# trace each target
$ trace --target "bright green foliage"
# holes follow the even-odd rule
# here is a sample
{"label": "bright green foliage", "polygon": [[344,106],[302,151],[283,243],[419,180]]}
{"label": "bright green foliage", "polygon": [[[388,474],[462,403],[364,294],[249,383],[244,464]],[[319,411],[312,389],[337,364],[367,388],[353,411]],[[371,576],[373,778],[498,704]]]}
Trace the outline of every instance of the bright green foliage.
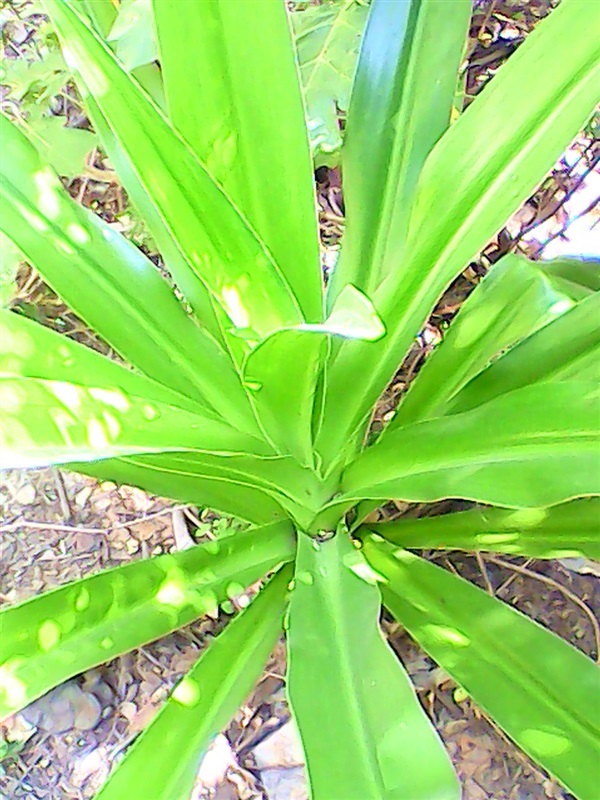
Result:
{"label": "bright green foliage", "polygon": [[364,551],[381,578],[384,603],[415,639],[506,731],[531,756],[544,764],[578,797],[593,798],[597,790],[592,784],[592,767],[599,757],[600,720],[597,705],[589,700],[600,691],[600,672],[595,664],[564,641],[505,604],[469,583],[405,550],[395,549],[369,538]]}
{"label": "bright green foliage", "polygon": [[[71,200],[57,176],[22,130],[2,118],[0,229],[57,293],[126,363],[117,363],[8,310],[0,311],[1,460],[5,467],[59,465],[237,516],[250,526],[214,542],[89,577],[0,612],[4,665],[0,667],[0,695],[9,714],[76,673],[174,630],[274,571],[266,587],[208,648],[147,731],[127,753],[101,792],[102,800],[139,796],[186,800],[202,753],[250,690],[286,620],[289,700],[301,734],[313,800],[456,800],[461,792],[445,752],[377,623],[382,599],[409,632],[517,743],[582,800],[597,800],[597,785],[587,766],[600,758],[594,699],[599,675],[592,660],[498,600],[402,548],[453,548],[540,557],[599,556],[598,266],[570,260],[540,265],[511,255],[494,266],[468,299],[376,442],[366,435],[373,408],[443,291],[533,189],[592,113],[598,96],[600,5],[564,0],[449,128],[471,7],[466,0],[422,0],[325,3],[289,13],[283,0],[205,0],[185,10],[174,0],[126,1],[44,0],[95,131],[164,260],[171,284],[137,248]],[[340,146],[335,103],[349,114],[342,152],[347,222],[339,263],[325,288],[320,269],[309,135],[320,159]],[[368,511],[389,500],[427,502],[457,497],[483,503],[459,514],[362,526]],[[350,96],[358,36],[368,16]]]}

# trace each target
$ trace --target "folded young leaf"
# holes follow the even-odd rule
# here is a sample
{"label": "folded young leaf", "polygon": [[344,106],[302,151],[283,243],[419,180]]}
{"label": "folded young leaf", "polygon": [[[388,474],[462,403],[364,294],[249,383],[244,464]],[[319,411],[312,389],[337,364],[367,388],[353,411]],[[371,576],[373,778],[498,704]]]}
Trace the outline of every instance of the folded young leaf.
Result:
{"label": "folded young leaf", "polygon": [[[319,257],[312,170],[302,100],[284,0],[261,3],[258,25],[256,0],[215,0],[185,4],[185,14],[179,0],[153,0],[163,73],[171,122],[235,203],[269,250],[294,294],[307,322],[319,322],[322,318],[322,284]],[[269,176],[275,176],[283,191],[274,191]]]}
{"label": "folded young leaf", "polygon": [[454,513],[415,519],[406,517],[390,523],[369,524],[365,526],[390,542],[405,548],[428,549],[456,549],[474,552],[497,552],[536,558],[584,557],[600,561],[600,497],[577,500],[548,508],[508,509],[485,507]]}
{"label": "folded young leaf", "polygon": [[3,144],[0,162],[0,224],[46,281],[66,303],[124,357],[150,377],[182,393],[207,403],[240,426],[256,430],[251,411],[237,375],[229,359],[216,342],[190,319],[154,265],[140,250],[96,216],[72,200],[53,171],[42,162],[36,150],[21,131],[0,114],[0,133]]}
{"label": "folded young leaf", "polygon": [[346,469],[342,477],[342,494],[323,509],[311,524],[310,531],[328,528],[341,512],[362,499],[387,500],[393,498],[417,502],[431,502],[446,498],[461,498],[516,508],[532,508],[554,504],[579,496],[600,494],[600,418],[598,414],[599,390],[595,383],[566,382],[536,384],[511,392],[468,412],[420,422],[396,430],[361,454]]}
{"label": "folded young leaf", "polygon": [[[372,798],[379,800],[458,800],[460,790],[449,759],[416,697],[414,690],[402,666],[385,641],[379,627],[380,595],[367,564],[343,531],[338,531],[334,538],[320,543],[302,533],[299,538],[294,584],[290,605],[288,634],[289,662],[287,685],[291,704],[306,755],[312,797],[316,800],[364,800]],[[327,742],[336,744],[331,749],[325,746]]]}
{"label": "folded young leaf", "polygon": [[465,411],[485,403],[501,394],[538,382],[555,382],[571,380],[597,382],[600,377],[600,292],[596,292],[582,300],[575,306],[522,341],[510,351],[489,365],[485,370],[475,377],[454,397],[445,406],[442,413],[453,413]]}
{"label": "folded young leaf", "polygon": [[593,767],[600,758],[600,727],[596,700],[600,689],[600,671],[597,665],[562,639],[470,583],[404,550],[395,548],[371,537],[365,541],[364,552],[373,568],[379,573],[384,601],[392,613],[431,657],[437,661],[506,732],[526,752],[554,775],[580,800],[596,800],[598,787]]}
{"label": "folded young leaf", "polygon": [[176,686],[167,702],[126,754],[97,796],[95,800],[124,800],[133,796],[151,797],[155,800],[169,800],[191,796],[200,760],[212,738],[225,727],[248,695],[259,676],[282,630],[288,583],[292,575],[291,567],[283,567],[250,603],[203,652],[198,662]]}
{"label": "folded young leaf", "polygon": [[402,402],[394,418],[386,430],[390,431],[414,421],[441,415],[445,403],[455,395],[497,355],[570,308],[576,302],[564,281],[557,281],[546,272],[544,264],[536,263],[509,253],[494,266],[461,307],[440,344],[426,361]]}
{"label": "folded young leaf", "polygon": [[0,718],[13,713],[58,684],[78,673],[166,634],[218,607],[219,603],[236,594],[280,563],[292,560],[294,543],[290,523],[278,523],[203,544],[185,551],[136,562],[87,577],[0,611],[0,626],[4,661],[0,669]]}
{"label": "folded young leaf", "polygon": [[240,432],[200,407],[194,412],[114,388],[108,389],[62,381],[7,377],[0,377],[0,387],[3,402],[0,408],[0,462],[3,468],[25,468],[117,457],[134,454],[182,451],[212,453],[220,456],[237,455],[245,452],[260,456],[273,456],[272,450],[262,441]]}
{"label": "folded young leaf", "polygon": [[118,62],[111,51],[68,4],[57,0],[43,0],[65,48],[65,55],[74,71],[84,97],[90,95],[100,110],[158,213],[162,216],[178,241],[188,263],[229,317],[234,328],[251,329],[259,339],[284,326],[302,322],[302,316],[294,296],[271,256],[223,191],[158,109]]}
{"label": "folded young leaf", "polygon": [[[373,404],[387,385],[443,290],[528,196],[585,123],[599,99],[600,73],[600,38],[589,35],[592,27],[600,27],[600,4],[577,0],[564,1],[526,40],[434,147],[419,177],[402,268],[391,271],[372,298],[389,334],[378,343],[344,342],[329,373],[323,425],[317,446],[326,464],[347,456],[346,442],[356,440]],[[354,387],[350,403],[346,387]]]}
{"label": "folded young leaf", "polygon": [[384,0],[373,0],[361,47],[352,93],[342,154],[344,179],[344,200],[347,220],[340,259],[328,288],[329,297],[334,298],[341,287],[349,281],[370,294],[391,270],[397,276],[403,272],[406,256],[403,252],[416,183],[426,158],[449,125],[460,61],[465,47],[471,11],[471,0],[411,0],[394,4]]}
{"label": "folded young leaf", "polygon": [[368,4],[360,0],[344,0],[342,2],[313,5],[294,10],[291,15],[291,19],[305,100],[307,121],[315,166],[337,166],[339,162],[342,137],[337,114],[348,112],[352,83],[362,37],[369,11]]}
{"label": "folded young leaf", "polygon": [[354,338],[373,340],[380,338],[385,332],[382,323],[368,298],[352,285],[347,285],[338,296],[331,312],[324,322],[317,324],[304,323],[296,328],[279,331],[266,338],[250,352],[244,365],[244,378],[246,385],[252,388],[253,404],[267,436],[281,452],[289,452],[305,466],[314,468],[313,425],[318,399],[317,384],[326,385],[326,366],[332,347],[331,337]]}

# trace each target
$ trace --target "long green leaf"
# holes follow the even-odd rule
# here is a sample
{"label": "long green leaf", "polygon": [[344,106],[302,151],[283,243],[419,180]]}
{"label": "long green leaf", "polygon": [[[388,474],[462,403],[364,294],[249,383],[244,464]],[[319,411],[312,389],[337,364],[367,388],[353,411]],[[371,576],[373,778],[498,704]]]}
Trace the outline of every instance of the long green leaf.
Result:
{"label": "long green leaf", "polygon": [[259,676],[277,639],[281,634],[288,584],[292,575],[291,567],[283,567],[259,593],[247,609],[241,612],[209,646],[189,673],[178,683],[167,702],[149,726],[128,751],[97,796],[95,800],[128,800],[132,797],[150,797],[154,800],[177,800],[191,796],[201,757],[213,737],[225,727],[248,695]]}
{"label": "long green leaf", "polygon": [[[401,269],[392,271],[372,298],[389,334],[377,343],[345,342],[331,368],[325,402],[325,421],[317,446],[326,463],[349,457],[346,445],[367,421],[372,405],[388,383],[443,290],[531,192],[592,113],[600,95],[600,37],[590,36],[590,30],[600,27],[600,5],[579,0],[566,0],[533,32],[435,146],[420,175]],[[350,403],[345,389],[354,387]]]}
{"label": "long green leaf", "polygon": [[78,580],[0,612],[0,627],[4,660],[0,670],[0,717],[15,712],[59,683],[82,671],[162,636],[213,609],[222,601],[256,580],[279,563],[291,560],[293,553],[293,538],[289,524],[284,523],[253,530],[195,547],[180,553],[139,561]]}
{"label": "long green leaf", "polygon": [[347,220],[340,261],[333,275],[330,291],[335,295],[339,287],[349,282],[370,293],[390,271],[403,272],[402,256],[416,183],[426,158],[449,125],[459,65],[466,41],[471,11],[471,0],[410,0],[398,3],[373,0],[362,44],[353,87],[343,151],[344,199]]}
{"label": "long green leaf", "polygon": [[[253,226],[278,265],[297,299],[307,322],[319,322],[322,318],[322,294],[312,170],[302,101],[284,0],[272,0],[257,7],[255,0],[212,0],[186,4],[184,16],[180,0],[153,0],[169,114],[173,124]],[[274,191],[268,175],[273,175],[285,191]]]}
{"label": "long green leaf", "polygon": [[313,800],[393,800],[428,800],[459,797],[460,791],[448,757],[418,701],[407,675],[385,642],[378,624],[380,597],[377,587],[367,581],[369,569],[348,538],[341,530],[332,540],[320,543],[303,534],[299,536],[294,586],[290,605],[288,639],[289,649],[288,691],[306,755]]}
{"label": "long green leaf", "polygon": [[259,338],[283,326],[297,323],[302,320],[295,298],[265,247],[209,173],[159,110],[120,65],[112,53],[68,4],[57,0],[45,0],[45,4],[65,46],[65,53],[75,73],[84,97],[90,95],[100,110],[156,209],[171,230],[190,266],[228,316],[233,327],[248,331],[252,337]]}
{"label": "long green leaf", "polygon": [[574,307],[525,339],[505,355],[495,361],[466,385],[447,405],[446,413],[461,412],[485,403],[501,394],[538,382],[573,380],[597,381],[600,376],[600,291],[582,300]]}
{"label": "long green leaf", "polygon": [[273,454],[262,441],[241,433],[200,408],[192,412],[141,396],[137,396],[115,388],[107,389],[67,382],[29,378],[0,377],[0,387],[3,402],[0,411],[0,457],[3,467],[23,468],[115,457],[126,455],[167,451],[211,452],[221,456],[238,454],[243,451],[267,456]]}
{"label": "long green leaf", "polygon": [[[7,377],[37,378],[49,381],[65,381],[82,385],[92,383],[94,388],[122,390],[127,393],[144,397],[149,401],[159,401],[191,411],[205,412],[206,408],[200,403],[174,391],[166,386],[131,370],[68,337],[43,326],[15,312],[0,309],[0,376]],[[209,411],[213,417],[215,412]]]}
{"label": "long green leaf", "polygon": [[543,268],[557,286],[577,300],[583,299],[591,291],[600,291],[600,259],[570,259],[560,259],[544,262]]}
{"label": "long green leaf", "polygon": [[489,508],[476,508],[457,513],[414,519],[405,517],[390,523],[368,524],[367,528],[376,532],[390,542],[406,548],[429,549],[451,549],[498,552],[537,558],[585,557],[600,561],[600,497],[577,500],[548,508],[511,509]]}
{"label": "long green leaf", "polygon": [[311,529],[328,528],[341,512],[362,499],[399,499],[418,502],[428,502],[455,497],[497,505],[532,508],[554,504],[579,496],[600,494],[600,436],[599,391],[595,384],[570,382],[538,384],[511,392],[471,411],[416,423],[396,430],[360,455],[345,471],[342,478],[342,494],[328,505],[311,524]]}
{"label": "long green leaf", "polygon": [[368,538],[364,551],[375,570],[382,576],[384,602],[398,620],[416,640],[498,723],[520,747],[552,773],[580,800],[596,800],[598,793],[596,768],[600,757],[600,718],[597,701],[600,685],[600,670],[592,661],[554,634],[546,630],[514,609],[460,578],[408,552]]}
{"label": "long green leaf", "polygon": [[[563,281],[557,284],[544,270],[544,266],[509,253],[493,268],[464,303],[441,343],[427,360],[400,406],[388,429],[392,430],[417,420],[440,415],[445,403],[458,392],[498,354],[571,307],[575,303]],[[502,392],[508,391],[503,385]]]}
{"label": "long green leaf", "polygon": [[182,393],[201,399],[246,428],[254,426],[251,413],[237,376],[225,353],[189,318],[156,268],[137,248],[100,219],[73,201],[51,169],[43,164],[33,146],[19,129],[0,114],[0,130],[2,138],[0,200],[0,224],[58,295],[124,357],[151,377]]}
{"label": "long green leaf", "polygon": [[258,486],[247,477],[234,476],[224,468],[218,469],[213,465],[200,469],[195,462],[183,464],[178,460],[174,461],[161,454],[129,457],[82,463],[73,462],[65,466],[70,469],[104,480],[133,485],[153,494],[215,510],[258,525],[284,520],[290,517],[274,496]]}
{"label": "long green leaf", "polygon": [[343,138],[337,116],[348,111],[352,85],[361,40],[369,12],[368,5],[362,0],[343,0],[339,2],[327,2],[294,10],[291,15],[301,79],[306,101],[306,116],[315,166],[338,166]]}
{"label": "long green leaf", "polygon": [[110,0],[75,0],[76,3],[90,19],[95,28],[102,37],[106,36],[110,30],[117,16],[117,6]]}

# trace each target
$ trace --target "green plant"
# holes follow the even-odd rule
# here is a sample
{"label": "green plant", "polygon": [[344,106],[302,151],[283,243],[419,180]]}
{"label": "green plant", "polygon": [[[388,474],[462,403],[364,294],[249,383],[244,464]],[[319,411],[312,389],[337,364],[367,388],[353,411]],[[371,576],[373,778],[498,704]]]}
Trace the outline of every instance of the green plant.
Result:
{"label": "green plant", "polygon": [[[600,554],[597,536],[599,505],[597,355],[598,269],[577,263],[535,264],[512,255],[504,258],[476,288],[377,441],[366,437],[373,408],[443,291],[534,188],[592,113],[597,98],[600,43],[588,33],[600,19],[599,5],[563,0],[450,128],[449,122],[470,11],[469,0],[373,1],[352,92],[342,156],[347,224],[339,263],[325,290],[320,271],[310,154],[295,60],[284,3],[223,0],[187,5],[183,25],[176,0],[154,0],[153,8],[168,114],[162,113],[77,9],[78,3],[45,1],[102,144],[155,240],[186,306],[141,252],[72,200],[20,130],[2,118],[2,228],[53,289],[133,367],[129,370],[12,312],[1,312],[2,463],[14,467],[65,466],[236,515],[252,526],[210,543],[94,575],[2,611],[2,711],[14,712],[64,679],[184,625],[270,572],[271,581],[210,646],[113,773],[98,797],[186,798],[201,753],[242,702],[280,633],[287,607],[288,693],[305,750],[312,795],[319,800],[460,797],[455,775],[398,659],[389,650],[378,625],[381,599],[402,625],[520,746],[582,800],[598,795],[592,768],[599,756],[596,665],[582,653],[507,605],[404,548],[462,548],[545,557]],[[364,522],[373,507],[392,498],[419,503],[461,497],[484,505],[457,515],[370,525]]]}

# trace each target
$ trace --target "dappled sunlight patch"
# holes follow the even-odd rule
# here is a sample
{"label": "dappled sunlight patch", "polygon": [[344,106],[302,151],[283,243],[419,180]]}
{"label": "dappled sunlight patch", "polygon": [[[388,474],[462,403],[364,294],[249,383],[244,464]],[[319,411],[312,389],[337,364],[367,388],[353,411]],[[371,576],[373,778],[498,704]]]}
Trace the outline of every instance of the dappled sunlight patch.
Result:
{"label": "dappled sunlight patch", "polygon": [[314,582],[314,576],[309,570],[303,570],[296,572],[295,576],[295,580],[299,583],[306,585],[312,585]]}
{"label": "dappled sunlight patch", "polygon": [[245,588],[240,582],[232,581],[227,584],[226,590],[226,594],[229,599],[236,598],[244,592]]}
{"label": "dappled sunlight patch", "polygon": [[167,605],[178,609],[188,604],[187,594],[185,589],[180,581],[176,579],[167,579],[159,588],[156,594],[156,601],[162,605]]}
{"label": "dappled sunlight patch", "polygon": [[57,190],[62,187],[52,170],[46,168],[33,173],[33,181],[38,191],[38,197],[37,202],[39,210],[50,219],[55,219],[59,216],[60,208],[60,197]]}
{"label": "dappled sunlight patch", "polygon": [[86,428],[88,444],[93,448],[102,449],[108,447],[111,443],[103,426],[99,420],[93,418],[87,421]]}
{"label": "dappled sunlight patch", "polygon": [[74,602],[74,606],[76,611],[81,612],[85,611],[89,607],[91,599],[89,591],[86,587],[82,587],[75,597]]}
{"label": "dappled sunlight patch", "polygon": [[116,389],[90,388],[88,391],[90,397],[121,412],[127,412],[131,407],[131,403],[123,393]]}
{"label": "dappled sunlight patch", "polygon": [[114,641],[111,637],[107,636],[105,636],[100,640],[99,645],[103,650],[108,650],[114,646]]}
{"label": "dappled sunlight patch", "polygon": [[357,549],[344,555],[342,560],[346,567],[349,569],[360,579],[371,585],[375,585],[387,582],[385,577],[376,571],[364,558]]}
{"label": "dappled sunlight patch", "polygon": [[241,328],[251,328],[250,316],[243,300],[243,291],[232,285],[228,285],[221,288],[221,300],[226,312],[236,327]]}
{"label": "dappled sunlight patch", "polygon": [[57,646],[60,640],[62,631],[60,626],[55,620],[46,620],[41,625],[38,631],[38,643],[41,650],[45,652]]}
{"label": "dappled sunlight patch", "polygon": [[12,658],[0,666],[0,698],[7,712],[21,708],[27,703],[28,697],[27,686],[16,674],[24,662],[24,659],[18,658]]}
{"label": "dappled sunlight patch", "polygon": [[200,697],[200,690],[197,682],[189,677],[184,677],[174,689],[171,696],[173,700],[181,705],[191,708],[198,704]]}
{"label": "dappled sunlight patch", "polygon": [[464,648],[469,647],[471,643],[470,639],[455,628],[441,625],[428,623],[423,626],[423,631],[434,639],[444,644],[449,644],[457,647]]}
{"label": "dappled sunlight patch", "polygon": [[[518,532],[511,532],[509,533],[490,533],[476,534],[475,539],[476,543],[480,545],[503,545],[517,541],[521,538],[521,534]],[[521,549],[517,547],[516,549]]]}
{"label": "dappled sunlight patch", "polygon": [[0,405],[5,412],[9,414],[17,413],[26,399],[26,394],[22,389],[13,383],[9,385],[7,384],[0,385]]}
{"label": "dappled sunlight patch", "polygon": [[510,529],[517,528],[533,528],[539,526],[545,521],[549,514],[549,510],[545,508],[530,508],[528,509],[520,509],[508,514],[502,522],[502,526]]}
{"label": "dappled sunlight patch", "polygon": [[48,381],[47,384],[50,390],[59,401],[70,410],[77,411],[81,408],[82,400],[82,390],[75,386],[66,382],[52,381]]}
{"label": "dappled sunlight patch", "polygon": [[549,307],[548,311],[549,315],[558,316],[563,314],[571,309],[575,304],[573,301],[566,297],[565,297],[558,300]]}
{"label": "dappled sunlight patch", "polygon": [[82,244],[86,244],[90,242],[91,238],[87,231],[83,227],[77,223],[69,223],[66,227],[67,233],[72,240],[78,243]]}
{"label": "dappled sunlight patch", "polygon": [[568,737],[561,731],[554,729],[552,731],[532,728],[521,731],[521,740],[524,748],[533,750],[540,758],[546,757],[563,755],[572,748],[572,743]]}

